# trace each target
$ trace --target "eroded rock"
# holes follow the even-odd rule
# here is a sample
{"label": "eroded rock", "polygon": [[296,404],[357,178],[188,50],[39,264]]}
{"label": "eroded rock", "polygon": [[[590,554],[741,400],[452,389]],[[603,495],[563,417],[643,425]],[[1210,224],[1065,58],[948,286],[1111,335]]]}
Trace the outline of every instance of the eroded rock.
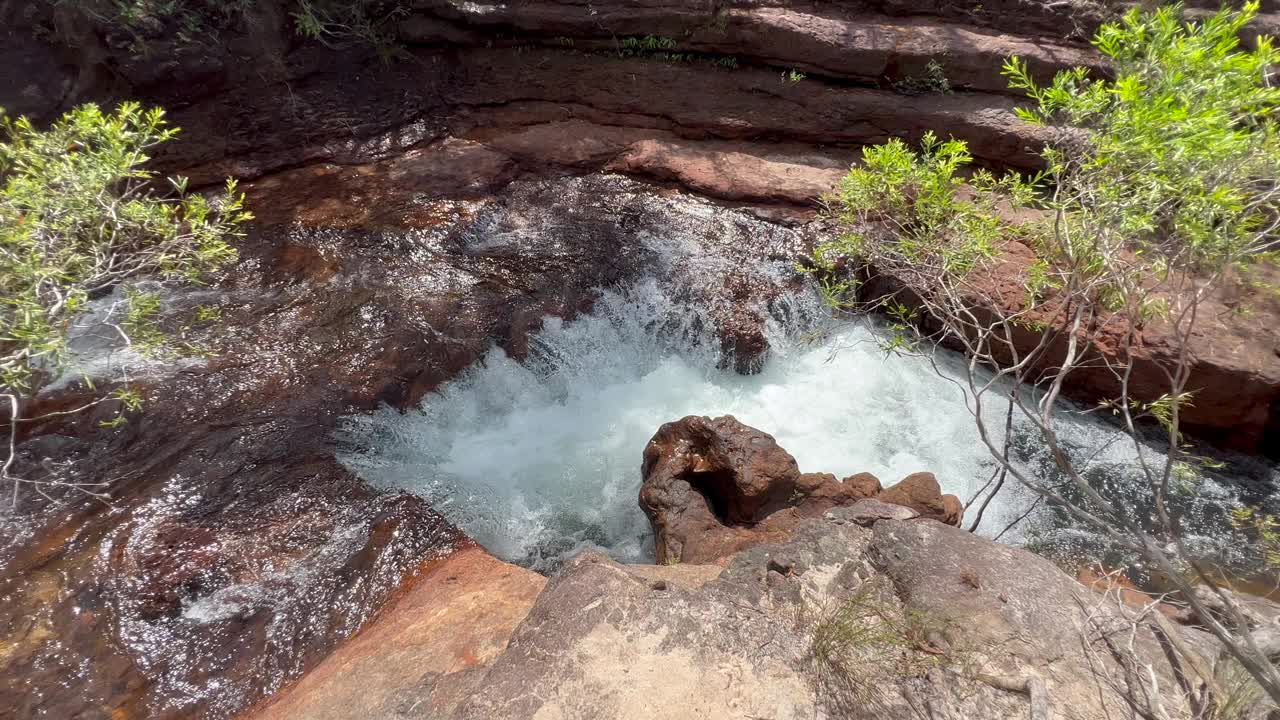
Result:
{"label": "eroded rock", "polygon": [[643,507],[654,509],[661,507],[670,488],[686,485],[703,496],[714,515],[727,524],[742,524],[757,521],[786,502],[796,486],[800,473],[794,458],[779,446],[771,435],[742,424],[730,415],[717,418],[691,416],[662,426],[645,448],[642,472],[646,479],[641,494]]}
{"label": "eroded rock", "polygon": [[702,558],[706,552],[694,550],[692,542],[717,552],[732,551],[745,536],[742,526],[752,525],[785,504],[793,492],[801,475],[794,459],[777,445],[771,435],[744,425],[728,415],[716,419],[693,416],[662,426],[644,449],[642,472],[644,479],[640,493],[640,504],[654,528],[658,563],[685,558]]}
{"label": "eroded rock", "polygon": [[[801,473],[793,457],[777,445],[774,438],[729,416],[714,418],[691,416],[663,425],[645,447],[639,501],[654,530],[657,562],[711,562],[749,545],[784,538],[805,519],[820,516],[833,508],[851,505],[870,498],[909,509],[909,515],[935,519],[958,526],[964,511],[957,497],[943,494],[933,474],[920,472],[883,491],[877,477],[863,472],[838,481],[831,473]],[[865,521],[875,516],[902,517],[901,513],[866,507]]]}

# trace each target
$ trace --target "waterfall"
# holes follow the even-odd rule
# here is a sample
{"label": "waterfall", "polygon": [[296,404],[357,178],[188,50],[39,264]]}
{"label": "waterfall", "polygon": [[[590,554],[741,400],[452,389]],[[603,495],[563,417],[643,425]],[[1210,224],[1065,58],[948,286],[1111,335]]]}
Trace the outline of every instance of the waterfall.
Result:
{"label": "waterfall", "polygon": [[[730,415],[770,433],[796,458],[802,471],[830,472],[842,477],[864,470],[876,474],[886,486],[917,470],[935,472],[944,490],[967,500],[991,477],[995,464],[980,441],[960,387],[944,375],[960,376],[956,356],[939,356],[943,377],[924,359],[884,354],[877,329],[864,323],[836,323],[811,292],[787,294],[767,307],[770,356],[761,373],[743,377],[723,368],[720,346],[705,311],[651,281],[622,290],[602,292],[593,312],[568,322],[550,317],[530,342],[529,358],[518,363],[497,348],[408,413],[387,409],[346,419],[338,439],[338,456],[346,466],[376,486],[414,491],[499,558],[547,570],[582,547],[600,547],[626,562],[652,559],[650,529],[637,504],[642,449],[660,424],[688,415]],[[1064,441],[1088,471],[1121,488],[1138,485],[1123,476],[1135,452],[1128,438],[1101,421],[1081,415],[1064,426]],[[986,512],[982,531],[993,535],[1030,505],[1029,493],[1011,483]],[[1029,471],[1044,475],[1055,471],[1037,436],[1021,426],[1015,428],[1014,455]],[[1213,484],[1196,495],[1218,504],[1231,501],[1226,489]],[[1051,523],[1044,531],[1069,540],[1071,530]]]}

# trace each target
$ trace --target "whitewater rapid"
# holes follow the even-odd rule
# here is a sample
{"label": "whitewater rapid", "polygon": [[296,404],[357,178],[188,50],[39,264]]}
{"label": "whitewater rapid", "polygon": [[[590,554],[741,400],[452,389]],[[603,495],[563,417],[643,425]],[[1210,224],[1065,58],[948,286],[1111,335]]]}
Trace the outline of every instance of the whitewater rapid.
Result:
{"label": "whitewater rapid", "polygon": [[[770,355],[761,373],[744,377],[726,369],[708,317],[649,282],[621,291],[604,291],[591,314],[566,322],[551,317],[531,340],[529,357],[521,364],[497,348],[408,413],[387,409],[346,419],[338,440],[340,461],[375,486],[413,491],[498,557],[545,570],[584,546],[600,547],[626,562],[652,559],[650,529],[637,504],[642,450],[659,425],[686,415],[730,415],[770,433],[796,458],[802,471],[830,472],[840,477],[864,471],[876,474],[886,486],[917,470],[935,472],[944,490],[967,501],[991,476],[995,464],[979,439],[960,388],[923,359],[885,354],[877,330],[866,323],[834,322],[814,294],[800,293],[783,297],[768,308]],[[1132,448],[1108,425],[1084,417],[1066,427],[1066,441],[1101,476],[1132,458]],[[1011,484],[987,511],[981,531],[994,535],[1029,506],[1029,494]],[[1053,472],[1035,437],[1020,437],[1016,453],[1032,472]],[[958,376],[953,357],[943,356],[943,371]]]}

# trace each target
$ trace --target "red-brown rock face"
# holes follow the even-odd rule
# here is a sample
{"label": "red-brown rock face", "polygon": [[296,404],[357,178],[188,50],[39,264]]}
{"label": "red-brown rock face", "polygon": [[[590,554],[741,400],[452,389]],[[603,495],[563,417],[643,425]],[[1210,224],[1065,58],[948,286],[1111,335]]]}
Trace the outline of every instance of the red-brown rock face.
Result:
{"label": "red-brown rock face", "polygon": [[897,484],[884,490],[878,495],[878,499],[884,502],[908,507],[919,513],[921,517],[936,519],[946,524],[959,526],[963,512],[963,507],[954,495],[943,495],[939,484],[933,473],[921,472],[910,475]]}
{"label": "red-brown rock face", "polygon": [[848,506],[869,498],[911,509],[913,514],[959,526],[963,510],[958,497],[944,494],[931,473],[916,473],[883,492],[878,478],[866,472],[840,480],[830,473],[801,473],[794,458],[777,444],[773,437],[730,416],[714,418],[691,416],[663,425],[645,448],[639,501],[654,530],[657,562],[713,562],[749,545],[784,540],[803,518],[818,516],[834,508]]}
{"label": "red-brown rock face", "polygon": [[427,562],[366,629],[339,648],[302,679],[259,708],[239,715],[242,720],[339,720],[403,717],[407,706],[429,708],[431,717],[445,717],[463,695],[475,689],[477,675],[506,649],[509,640],[548,580],[532,571],[499,561],[479,547],[466,547],[444,559]]}
{"label": "red-brown rock face", "polygon": [[[1263,263],[1252,270],[1252,278],[1228,277],[1201,301],[1193,328],[1185,343],[1189,373],[1185,387],[1192,392],[1193,402],[1181,411],[1180,426],[1195,439],[1244,452],[1280,457],[1280,297],[1268,289],[1280,285],[1280,266]],[[1063,391],[1072,399],[1088,406],[1120,397],[1126,390],[1112,366],[1122,362],[1127,331],[1122,321],[1104,318],[1081,350],[1083,358],[1069,376]],[[1169,376],[1179,363],[1181,341],[1170,322],[1156,318],[1138,328],[1130,351],[1133,365],[1126,389],[1131,398],[1150,403],[1169,392]],[[1006,312],[1023,309],[1027,268],[1035,261],[1035,253],[1023,243],[1006,243],[999,261],[982,280],[980,291],[969,299],[979,315],[999,308]],[[876,274],[861,288],[862,300],[873,301],[890,295],[911,306],[919,302],[890,274]],[[1065,356],[1070,338],[1067,332],[1053,337],[1039,365],[1051,369]],[[1020,352],[1027,353],[1041,343],[1042,333],[1020,326],[1013,338]],[[1032,320],[1054,321],[1049,312],[1043,312]]]}
{"label": "red-brown rock face", "polygon": [[[740,527],[753,525],[786,503],[795,490],[800,473],[794,458],[778,446],[772,436],[746,426],[729,416],[714,419],[692,416],[662,426],[644,450],[640,504],[655,530],[657,562],[724,555],[738,548],[748,539]],[[691,547],[697,542],[703,549]]]}

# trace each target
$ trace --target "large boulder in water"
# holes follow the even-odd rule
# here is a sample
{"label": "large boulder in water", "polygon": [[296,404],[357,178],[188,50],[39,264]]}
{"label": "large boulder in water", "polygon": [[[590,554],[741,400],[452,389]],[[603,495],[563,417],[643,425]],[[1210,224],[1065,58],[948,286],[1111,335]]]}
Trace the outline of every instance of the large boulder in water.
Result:
{"label": "large boulder in water", "polygon": [[754,275],[740,271],[733,271],[726,275],[721,292],[722,302],[712,302],[711,310],[721,342],[722,367],[732,367],[737,374],[748,375],[762,371],[769,352],[769,342],[766,332],[766,320],[757,304],[775,297],[779,294],[779,287]]}
{"label": "large boulder in water", "polygon": [[729,415],[716,418],[689,416],[662,426],[644,449],[640,503],[654,530],[657,562],[707,562],[722,558],[750,545],[784,540],[801,521],[870,498],[912,509],[919,516],[958,526],[964,509],[957,497],[943,494],[933,474],[917,472],[885,491],[877,477],[864,472],[839,480],[831,473],[801,473],[795,459],[769,434],[746,425]]}
{"label": "large boulder in water", "polygon": [[784,503],[794,489],[801,473],[794,458],[779,446],[771,435],[743,424],[730,415],[716,418],[690,416],[661,427],[644,450],[643,471],[646,480],[641,492],[641,505],[648,510],[661,507],[672,499],[672,489],[676,495],[683,495],[683,484],[700,493],[707,501],[716,515],[729,523],[755,522],[771,509]]}
{"label": "large boulder in water", "polygon": [[[771,435],[745,425],[730,416],[715,418],[691,416],[663,425],[644,448],[640,504],[655,531],[657,559],[661,563],[698,556],[701,560],[735,550],[746,538],[739,528],[756,523],[773,511],[784,506],[793,493],[801,474],[794,458],[779,446]],[[699,553],[685,552],[688,540],[700,541],[704,549]]]}

